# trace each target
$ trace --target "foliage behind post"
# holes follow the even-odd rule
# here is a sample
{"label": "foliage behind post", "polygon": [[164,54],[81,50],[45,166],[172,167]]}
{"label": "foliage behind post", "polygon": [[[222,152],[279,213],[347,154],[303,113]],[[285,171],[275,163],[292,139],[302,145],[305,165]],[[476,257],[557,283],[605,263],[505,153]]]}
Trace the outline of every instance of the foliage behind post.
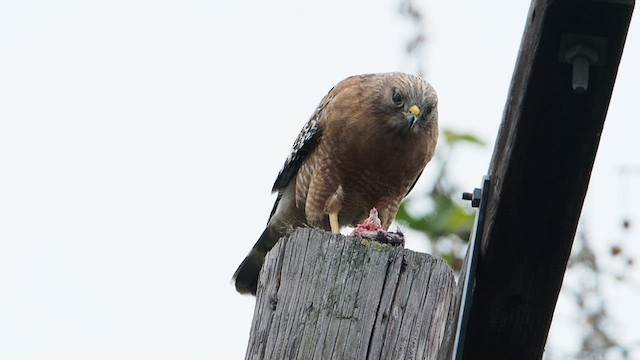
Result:
{"label": "foliage behind post", "polygon": [[[420,195],[414,194],[401,204],[397,217],[398,222],[403,226],[424,233],[432,245],[432,253],[445,259],[455,271],[459,271],[464,255],[464,248],[469,239],[474,220],[475,214],[470,205],[461,200],[462,189],[452,181],[448,174],[449,160],[454,149],[461,144],[469,144],[484,146],[483,142],[474,135],[456,132],[451,130],[444,130],[440,142],[436,157],[426,170],[437,173],[434,183]],[[417,199],[421,196],[429,201],[429,206],[418,210],[412,209],[412,201]]]}

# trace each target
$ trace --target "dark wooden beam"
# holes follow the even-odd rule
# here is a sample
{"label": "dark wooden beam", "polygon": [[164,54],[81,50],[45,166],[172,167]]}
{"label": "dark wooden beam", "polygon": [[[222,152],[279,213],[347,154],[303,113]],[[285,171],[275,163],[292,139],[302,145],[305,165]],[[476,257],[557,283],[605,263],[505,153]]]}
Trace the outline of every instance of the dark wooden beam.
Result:
{"label": "dark wooden beam", "polygon": [[[491,183],[484,229],[484,237],[480,252],[463,354],[463,359],[541,359],[583,203],[616,76],[635,1],[541,0],[532,3],[493,156],[489,170]],[[567,34],[607,39],[603,61],[590,68],[589,86],[585,93],[579,94],[572,89],[572,66],[559,61]]]}

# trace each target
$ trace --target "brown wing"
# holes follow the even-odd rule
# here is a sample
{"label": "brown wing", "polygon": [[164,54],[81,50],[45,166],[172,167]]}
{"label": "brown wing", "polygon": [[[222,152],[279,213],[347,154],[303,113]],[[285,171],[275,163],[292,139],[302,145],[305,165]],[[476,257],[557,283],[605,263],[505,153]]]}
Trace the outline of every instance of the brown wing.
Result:
{"label": "brown wing", "polygon": [[300,168],[307,157],[316,147],[322,135],[322,128],[320,124],[320,118],[331,98],[332,87],[329,93],[323,99],[311,117],[304,126],[298,135],[286,160],[283,166],[279,172],[272,188],[272,192],[279,192],[271,212],[269,219],[271,219],[276,211],[282,196],[281,190],[285,189],[292,179],[296,177]]}
{"label": "brown wing", "polygon": [[319,108],[305,125],[299,134],[282,168],[279,172],[273,186],[272,191],[278,191],[284,189],[296,175],[300,167],[307,156],[316,146],[321,136],[322,131],[317,119],[318,117]]}
{"label": "brown wing", "polygon": [[311,117],[304,126],[294,143],[288,156],[273,185],[272,191],[278,191],[284,189],[296,175],[305,159],[316,147],[322,135],[322,123],[321,119],[326,108],[339,90],[334,87],[329,92],[323,99]]}

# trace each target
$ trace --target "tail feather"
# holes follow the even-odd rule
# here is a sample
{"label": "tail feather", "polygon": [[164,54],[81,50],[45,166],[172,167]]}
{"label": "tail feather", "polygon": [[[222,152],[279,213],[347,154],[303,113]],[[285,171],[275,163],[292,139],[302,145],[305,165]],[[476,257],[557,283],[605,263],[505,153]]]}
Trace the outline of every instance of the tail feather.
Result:
{"label": "tail feather", "polygon": [[261,269],[267,252],[273,247],[280,237],[280,234],[273,230],[273,228],[268,226],[235,272],[232,279],[235,283],[235,287],[238,292],[242,294],[250,294],[255,295],[257,290],[258,278]]}

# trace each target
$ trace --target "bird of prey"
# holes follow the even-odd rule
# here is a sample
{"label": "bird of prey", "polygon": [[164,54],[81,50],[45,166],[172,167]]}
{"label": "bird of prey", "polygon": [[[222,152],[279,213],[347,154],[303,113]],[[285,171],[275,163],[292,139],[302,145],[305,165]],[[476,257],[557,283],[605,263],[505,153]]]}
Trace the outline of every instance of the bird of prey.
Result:
{"label": "bird of prey", "polygon": [[382,227],[386,231],[396,215],[400,202],[409,192],[434,154],[438,134],[437,95],[432,86],[420,77],[406,73],[395,72],[351,76],[338,83],[323,99],[296,139],[288,156],[273,185],[273,192],[277,192],[277,197],[265,230],[233,276],[237,292],[255,294],[257,290],[258,276],[266,254],[280,238],[289,234],[297,227],[307,226],[316,227],[338,233],[342,226],[354,226],[366,219],[372,207],[377,209]]}

